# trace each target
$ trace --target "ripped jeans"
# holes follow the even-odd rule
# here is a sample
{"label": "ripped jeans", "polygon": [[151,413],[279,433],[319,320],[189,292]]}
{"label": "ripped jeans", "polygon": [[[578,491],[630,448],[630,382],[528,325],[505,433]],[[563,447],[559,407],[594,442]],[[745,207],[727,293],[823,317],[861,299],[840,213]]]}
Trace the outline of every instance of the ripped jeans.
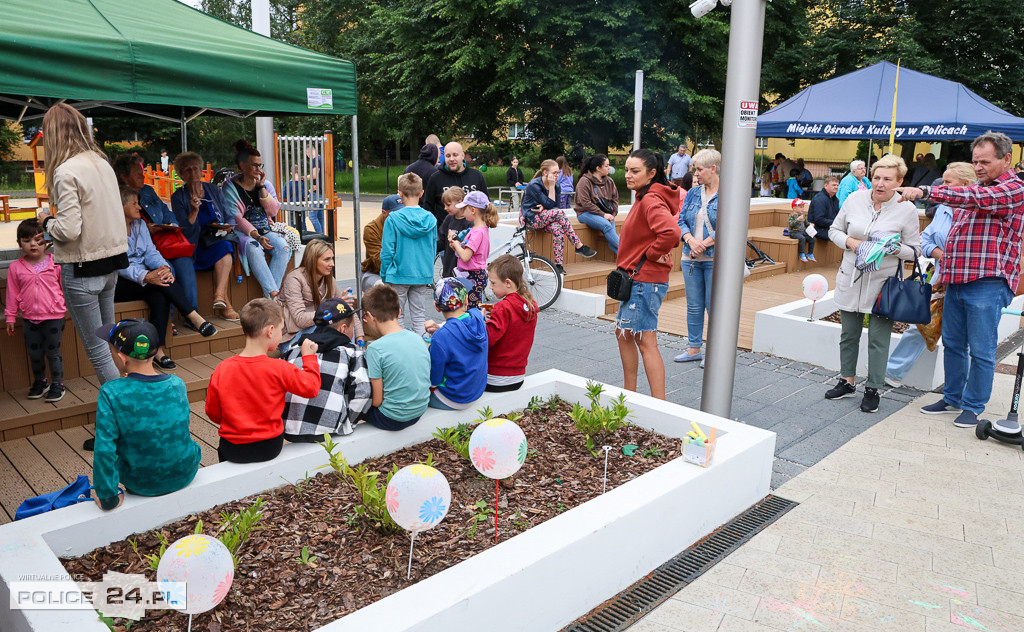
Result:
{"label": "ripped jeans", "polygon": [[660,307],[667,293],[668,283],[654,283],[633,281],[629,300],[621,302],[616,321],[616,328],[636,334],[645,331],[657,330]]}

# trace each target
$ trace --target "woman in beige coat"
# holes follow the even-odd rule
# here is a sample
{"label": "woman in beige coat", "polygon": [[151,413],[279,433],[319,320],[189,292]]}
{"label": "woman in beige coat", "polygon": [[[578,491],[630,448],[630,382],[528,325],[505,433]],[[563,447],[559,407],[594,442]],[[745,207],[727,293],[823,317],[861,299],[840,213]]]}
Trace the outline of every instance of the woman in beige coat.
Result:
{"label": "woman in beige coat", "polygon": [[[277,299],[282,305],[285,318],[285,342],[282,346],[283,353],[304,334],[312,332],[314,328],[314,315],[319,305],[328,299],[343,297],[342,292],[334,277],[335,258],[333,249],[328,242],[317,239],[306,245],[301,265],[290,272],[284,279]],[[353,319],[356,340],[362,340],[363,334],[360,319]]]}
{"label": "woman in beige coat", "polygon": [[119,270],[128,267],[128,242],[117,179],[105,156],[92,141],[85,116],[64,103],[52,106],[43,117],[43,135],[45,146],[45,180],[50,196],[50,211],[41,211],[38,215],[54,245],[54,261],[61,265],[61,279],[67,307],[81,342],[101,384],[119,377],[119,372],[113,361],[107,342],[95,335],[100,326],[114,322],[114,294]]}
{"label": "woman in beige coat", "polygon": [[[895,273],[902,261],[912,261],[919,255],[921,244],[919,214],[914,204],[902,200],[895,191],[908,171],[902,158],[888,155],[877,161],[871,169],[872,189],[852,192],[842,206],[829,231],[829,240],[845,251],[837,276],[834,297],[835,305],[840,311],[842,331],[840,345],[841,380],[824,395],[828,399],[840,399],[855,395],[855,379],[864,314],[870,314],[885,281]],[[879,405],[878,389],[883,387],[893,321],[871,314],[868,335],[868,375],[861,407],[862,412],[875,412]],[[900,234],[899,252],[885,255],[876,271],[862,271],[856,267],[858,246],[880,234],[885,235]]]}

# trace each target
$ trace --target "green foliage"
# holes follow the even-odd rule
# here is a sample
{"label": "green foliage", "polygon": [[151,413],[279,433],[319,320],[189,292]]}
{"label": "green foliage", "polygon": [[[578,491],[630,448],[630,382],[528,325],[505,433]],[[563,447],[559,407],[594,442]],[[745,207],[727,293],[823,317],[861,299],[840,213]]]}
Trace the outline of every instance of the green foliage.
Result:
{"label": "green foliage", "polygon": [[659,448],[645,448],[642,453],[642,458],[659,458],[664,456],[664,452]]}
{"label": "green foliage", "polygon": [[532,396],[526,408],[532,413],[535,413],[543,409],[544,405],[544,400],[539,396]]}
{"label": "green foliage", "polygon": [[485,406],[483,409],[479,409],[476,411],[479,417],[475,422],[483,422],[494,418],[493,410],[489,406]]}
{"label": "green foliage", "polygon": [[[380,472],[370,471],[365,464],[352,468],[344,458],[329,434],[325,432],[325,439],[322,444],[329,457],[329,466],[333,468],[341,480],[356,490],[361,501],[354,506],[355,513],[370,524],[374,528],[385,534],[402,532],[401,527],[395,523],[387,511],[386,502],[387,484],[398,470],[398,466],[394,465],[383,484],[378,482]],[[425,464],[432,465],[434,460],[431,453]]]}
{"label": "green foliage", "polygon": [[117,623],[117,618],[112,617],[108,617],[98,613],[98,617],[101,622],[107,625],[108,628],[113,632],[118,632],[122,629],[126,631],[130,630],[136,622],[130,619],[124,619],[122,623]]}
{"label": "green foliage", "polygon": [[295,558],[295,561],[299,564],[313,566],[315,565],[319,558],[315,555],[311,555],[309,550],[307,546],[303,546],[300,553],[299,557]]}
{"label": "green foliage", "polygon": [[622,393],[616,398],[612,400],[612,405],[607,407],[600,404],[600,398],[604,387],[599,383],[588,381],[587,386],[590,409],[585,408],[578,402],[574,404],[570,415],[579,431],[584,435],[584,443],[588,450],[596,457],[601,456],[600,446],[604,443],[606,438],[628,423],[627,418],[631,412],[625,405],[625,397]]}
{"label": "green foliage", "polygon": [[[262,517],[264,503],[262,497],[258,497],[251,505],[240,512],[223,512],[219,514],[220,520],[215,523],[219,528],[218,538],[224,544],[231,554],[236,569],[238,565],[239,552],[254,530],[263,529],[256,525]],[[197,534],[202,525],[201,521],[197,526]]]}
{"label": "green foliage", "polygon": [[495,509],[488,506],[487,501],[479,500],[474,505],[476,512],[471,519],[471,526],[467,534],[470,539],[474,538],[476,533],[477,528],[480,523],[487,522],[489,518],[493,519]]}
{"label": "green foliage", "polygon": [[465,459],[469,459],[469,440],[475,425],[468,423],[463,423],[455,427],[443,428],[437,429],[433,434],[434,437],[446,443]]}
{"label": "green foliage", "polygon": [[[156,533],[160,545],[158,554],[150,554],[143,557],[142,559],[147,562],[151,569],[151,570],[156,571],[160,561],[164,554],[169,543],[168,539],[165,533],[161,531]],[[129,538],[129,543],[135,553],[138,555],[137,541]]]}

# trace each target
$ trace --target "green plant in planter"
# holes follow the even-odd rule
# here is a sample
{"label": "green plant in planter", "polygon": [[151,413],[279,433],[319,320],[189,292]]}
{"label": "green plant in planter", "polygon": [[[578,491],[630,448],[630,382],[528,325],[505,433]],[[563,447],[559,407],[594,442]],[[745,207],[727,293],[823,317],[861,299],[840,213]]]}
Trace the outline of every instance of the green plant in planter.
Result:
{"label": "green plant in planter", "polygon": [[[217,537],[231,553],[235,567],[238,567],[238,554],[244,544],[255,530],[264,528],[256,526],[263,514],[264,500],[259,496],[250,506],[239,512],[221,512],[219,521],[215,523],[219,528]],[[196,534],[202,528],[201,520],[197,527]]]}
{"label": "green plant in planter", "polygon": [[476,413],[481,416],[473,423],[478,423],[482,422],[487,421],[494,418],[494,414],[492,409],[488,405],[482,409],[478,409]]}
{"label": "green plant in planter", "polygon": [[477,528],[480,523],[488,521],[488,519],[494,516],[495,509],[490,507],[486,501],[480,500],[473,504],[477,512],[471,517],[472,525],[467,535],[470,539],[474,538]]}
{"label": "green plant in planter", "polygon": [[616,398],[612,400],[612,405],[608,407],[600,405],[600,398],[604,386],[594,382],[588,381],[587,386],[590,409],[585,408],[578,402],[574,404],[570,414],[577,428],[584,436],[584,444],[595,457],[601,457],[600,446],[604,443],[606,438],[628,423],[627,418],[632,411],[625,405],[625,395],[621,394]]}
{"label": "green plant in planter", "polygon": [[530,413],[535,413],[543,409],[544,405],[544,400],[539,396],[533,396],[530,400],[526,408]]}
{"label": "green plant in planter", "polygon": [[432,436],[442,441],[451,447],[461,456],[466,459],[469,459],[469,440],[475,425],[468,423],[464,423],[454,427],[444,428],[440,428],[435,431]]}
{"label": "green plant in planter", "polygon": [[[378,483],[380,472],[369,470],[364,464],[353,468],[347,463],[328,433],[325,433],[325,439],[322,444],[329,457],[329,466],[333,468],[342,481],[354,488],[358,494],[361,501],[352,508],[358,517],[365,519],[374,528],[386,534],[403,532],[401,528],[394,521],[386,509],[386,495],[387,485],[400,468],[394,464],[383,483]],[[428,455],[427,466],[432,464],[432,455]]]}
{"label": "green plant in planter", "polygon": [[307,546],[303,546],[300,553],[300,556],[294,560],[299,564],[304,565],[315,566],[319,558],[315,555],[310,554],[310,552]]}

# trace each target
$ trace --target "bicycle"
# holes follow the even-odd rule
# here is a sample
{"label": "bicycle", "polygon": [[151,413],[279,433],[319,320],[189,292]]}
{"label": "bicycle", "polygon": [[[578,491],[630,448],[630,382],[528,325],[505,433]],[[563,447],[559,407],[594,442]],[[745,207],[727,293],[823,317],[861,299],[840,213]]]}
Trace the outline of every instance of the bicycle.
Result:
{"label": "bicycle", "polygon": [[[512,254],[523,264],[525,281],[538,305],[539,310],[543,310],[552,305],[558,298],[562,289],[563,279],[550,260],[529,250],[526,244],[526,234],[530,229],[520,225],[509,240],[497,248],[492,250],[488,259],[488,263],[505,254]],[[443,272],[443,251],[435,256],[434,265],[434,282],[440,279]],[[491,292],[489,286],[484,291],[485,302],[493,303],[498,300]]]}

